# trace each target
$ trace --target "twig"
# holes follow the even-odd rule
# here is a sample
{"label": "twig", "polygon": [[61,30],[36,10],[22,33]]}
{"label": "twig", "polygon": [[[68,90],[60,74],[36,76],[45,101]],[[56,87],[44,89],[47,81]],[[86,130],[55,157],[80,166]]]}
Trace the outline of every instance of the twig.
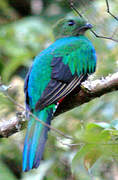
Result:
{"label": "twig", "polygon": [[118,19],[115,15],[111,13],[109,5],[109,1],[107,0],[106,1],[107,11],[112,17],[118,21]]}
{"label": "twig", "polygon": [[113,35],[110,37],[103,36],[99,35],[94,31],[91,29],[89,30],[96,36],[94,37],[105,39],[111,40],[115,42],[118,42],[118,40],[114,39],[113,36]]}
{"label": "twig", "polygon": [[[118,40],[117,40],[113,38],[114,32],[111,37],[109,37],[98,35],[95,31],[91,30],[90,30],[97,38],[101,38],[111,40],[117,42],[118,42]],[[108,0],[104,0],[106,1],[107,11],[112,17],[118,21],[118,18],[110,12],[109,0],[108,2]]]}
{"label": "twig", "polygon": [[83,17],[81,13],[75,8],[73,0],[70,0],[70,5],[71,9],[75,11],[80,17]]}
{"label": "twig", "polygon": [[[43,125],[54,131],[60,135],[65,137],[66,138],[73,139],[71,137],[67,135],[55,128],[42,121],[38,118],[37,119],[37,115],[36,117],[32,112],[28,111],[29,115],[31,115],[34,119],[38,121]],[[8,99],[12,102],[17,106],[23,110],[24,111],[26,111],[24,107],[13,99],[8,93],[6,90],[4,93]]]}
{"label": "twig", "polygon": [[81,146],[88,144],[89,145],[108,145],[106,146],[111,145],[118,145],[118,143],[115,142],[113,143],[114,142],[110,143],[108,141],[108,143],[94,142],[83,142],[72,144],[68,144],[61,141],[60,142],[61,144],[72,147]]}
{"label": "twig", "polygon": [[[101,35],[98,35],[94,30],[90,29],[90,31],[96,36],[94,37],[105,39],[111,40],[115,42],[118,42],[118,40],[114,39],[113,36],[113,35],[110,37],[105,36]],[[73,0],[70,0],[70,8],[76,12],[80,17],[84,17],[83,16],[77,9],[74,4]],[[118,18],[111,13],[110,10],[108,0],[104,0],[106,1],[107,8],[107,12],[118,21]]]}

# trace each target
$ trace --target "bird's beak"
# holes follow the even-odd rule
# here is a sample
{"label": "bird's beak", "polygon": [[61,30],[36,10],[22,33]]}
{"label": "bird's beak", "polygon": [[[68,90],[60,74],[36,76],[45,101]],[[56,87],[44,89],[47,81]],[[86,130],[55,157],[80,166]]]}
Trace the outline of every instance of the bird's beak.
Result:
{"label": "bird's beak", "polygon": [[93,26],[91,24],[87,23],[87,24],[83,26],[80,28],[79,27],[79,31],[83,30],[87,30],[93,28]]}
{"label": "bird's beak", "polygon": [[84,28],[89,29],[93,28],[93,26],[91,24],[87,23]]}
{"label": "bird's beak", "polygon": [[87,30],[92,28],[93,26],[90,24],[88,23],[78,29],[77,34],[78,35],[84,34]]}

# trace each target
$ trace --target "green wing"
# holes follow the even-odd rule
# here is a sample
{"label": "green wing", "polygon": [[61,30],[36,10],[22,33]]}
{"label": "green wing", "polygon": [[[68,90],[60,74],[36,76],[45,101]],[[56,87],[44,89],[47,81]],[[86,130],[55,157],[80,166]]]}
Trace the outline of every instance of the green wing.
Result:
{"label": "green wing", "polygon": [[81,48],[76,49],[70,54],[68,55],[70,56],[64,56],[63,61],[65,65],[66,63],[69,67],[73,75],[74,73],[75,75],[76,71],[79,77],[81,74],[88,74],[86,73],[90,74],[95,72],[96,68],[96,53],[94,47],[88,44],[84,43],[79,47]]}
{"label": "green wing", "polygon": [[36,109],[40,109],[40,110],[49,105],[55,103],[61,99],[66,96],[78,86],[80,86],[81,82],[86,79],[87,79],[88,75],[94,72],[96,68],[96,54],[94,48],[90,43],[88,40],[88,43],[84,42],[79,47],[81,48],[73,48],[73,51],[69,52],[68,49],[71,47],[67,46],[66,46],[63,51],[63,48],[60,54],[59,52],[59,56],[57,52],[55,52],[53,54],[53,58],[51,64],[52,71],[51,74],[51,79],[44,91],[41,97],[38,101],[36,105]]}

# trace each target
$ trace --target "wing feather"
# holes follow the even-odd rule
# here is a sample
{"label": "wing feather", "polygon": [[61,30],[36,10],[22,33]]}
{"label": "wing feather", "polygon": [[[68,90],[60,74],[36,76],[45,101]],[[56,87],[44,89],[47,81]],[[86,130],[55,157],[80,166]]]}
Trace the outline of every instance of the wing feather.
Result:
{"label": "wing feather", "polygon": [[45,98],[42,102],[41,99],[37,102],[36,106],[36,110],[37,110],[41,109],[40,110],[49,105],[55,103],[59,100],[66,96],[78,86],[80,85],[83,78],[85,79],[85,75],[81,75],[80,77],[76,76],[75,76],[71,82],[67,84],[63,84],[62,82],[62,86],[59,88],[57,89],[59,90],[54,92],[53,90],[50,94],[50,98]]}

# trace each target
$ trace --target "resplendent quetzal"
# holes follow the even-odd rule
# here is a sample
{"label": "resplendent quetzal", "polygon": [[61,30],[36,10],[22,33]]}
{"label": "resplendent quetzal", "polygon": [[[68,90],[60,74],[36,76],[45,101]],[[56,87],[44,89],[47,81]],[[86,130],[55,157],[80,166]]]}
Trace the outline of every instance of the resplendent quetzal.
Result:
{"label": "resplendent quetzal", "polygon": [[[82,82],[87,79],[88,75],[95,72],[96,66],[96,55],[95,50],[92,44],[84,35],[87,30],[92,28],[92,25],[87,23],[83,18],[75,17],[70,18],[65,18],[58,21],[54,27],[54,34],[56,41],[46,49],[41,52],[35,59],[32,66],[27,75],[25,82],[25,87],[24,87],[26,99],[26,106],[27,110],[29,110],[42,121],[50,125],[52,119],[57,107],[61,101],[65,97],[76,88],[79,88]],[[43,154],[49,128],[43,125],[32,117],[30,116],[29,120],[24,144],[23,159],[23,171],[28,171],[31,169],[38,167]]]}

